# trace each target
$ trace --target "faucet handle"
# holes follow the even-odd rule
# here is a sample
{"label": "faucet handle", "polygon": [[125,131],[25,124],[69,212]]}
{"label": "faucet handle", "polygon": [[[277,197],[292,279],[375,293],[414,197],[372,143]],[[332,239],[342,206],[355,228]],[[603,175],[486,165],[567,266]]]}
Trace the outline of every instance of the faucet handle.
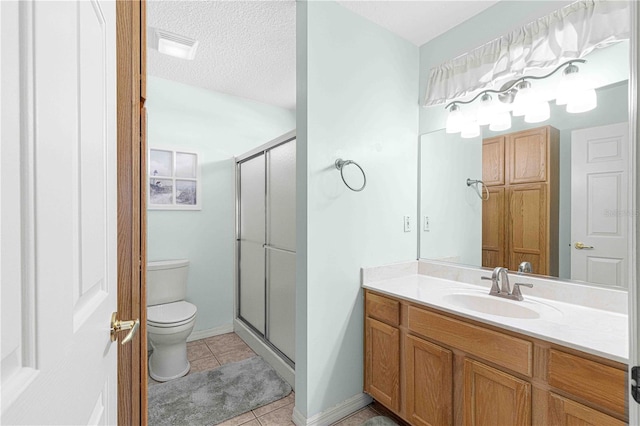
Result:
{"label": "faucet handle", "polygon": [[489,294],[497,294],[500,292],[498,284],[498,281],[496,276],[489,277],[483,276],[481,276],[481,280],[488,280],[492,281],[492,285]]}
{"label": "faucet handle", "polygon": [[521,291],[520,290],[521,285],[529,288],[533,288],[533,284],[525,283],[514,283],[513,286],[513,292],[510,294],[513,296],[518,300],[522,302],[523,298]]}

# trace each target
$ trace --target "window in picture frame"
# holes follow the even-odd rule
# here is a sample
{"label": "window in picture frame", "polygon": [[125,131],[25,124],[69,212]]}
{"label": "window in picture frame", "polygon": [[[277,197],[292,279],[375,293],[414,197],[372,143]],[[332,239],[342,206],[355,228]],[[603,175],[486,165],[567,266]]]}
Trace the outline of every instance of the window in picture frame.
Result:
{"label": "window in picture frame", "polygon": [[160,148],[150,148],[148,163],[148,210],[201,210],[200,200],[201,196],[198,153]]}

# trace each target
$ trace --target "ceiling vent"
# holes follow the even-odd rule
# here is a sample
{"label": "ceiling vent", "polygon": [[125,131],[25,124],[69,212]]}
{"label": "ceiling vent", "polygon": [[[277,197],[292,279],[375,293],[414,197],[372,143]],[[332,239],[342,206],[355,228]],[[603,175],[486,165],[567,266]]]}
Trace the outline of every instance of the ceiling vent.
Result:
{"label": "ceiling vent", "polygon": [[149,31],[152,45],[151,47],[157,50],[161,53],[183,59],[191,60],[194,59],[199,42],[196,40],[177,34],[157,28],[149,27]]}

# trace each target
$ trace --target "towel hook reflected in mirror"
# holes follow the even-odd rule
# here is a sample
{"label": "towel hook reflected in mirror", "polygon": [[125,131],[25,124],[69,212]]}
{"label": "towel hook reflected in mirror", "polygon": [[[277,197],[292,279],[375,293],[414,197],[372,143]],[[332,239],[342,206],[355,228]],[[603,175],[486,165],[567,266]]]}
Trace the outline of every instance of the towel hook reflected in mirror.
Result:
{"label": "towel hook reflected in mirror", "polygon": [[[334,162],[336,169],[340,170],[341,177],[346,186],[351,190],[355,192],[359,192],[363,190],[366,185],[366,175],[362,167],[355,162],[351,160],[343,160],[339,158]],[[355,188],[349,185],[346,180],[344,174],[344,168],[349,165],[354,165],[359,169],[362,174],[363,180],[362,186],[359,188]]]}
{"label": "towel hook reflected in mirror", "polygon": [[[473,188],[481,200],[485,201],[489,200],[489,196],[490,196],[488,188],[485,183],[481,180],[473,180],[469,178],[468,178],[466,182],[467,186],[472,186],[473,184]],[[481,185],[483,189],[483,193],[480,192],[477,187],[478,183],[479,184]],[[483,195],[486,194],[486,197]]]}

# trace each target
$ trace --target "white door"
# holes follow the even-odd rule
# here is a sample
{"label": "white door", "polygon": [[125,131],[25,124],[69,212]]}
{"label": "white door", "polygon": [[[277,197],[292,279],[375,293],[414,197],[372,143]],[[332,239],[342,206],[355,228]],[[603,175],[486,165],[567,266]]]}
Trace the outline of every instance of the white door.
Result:
{"label": "white door", "polygon": [[615,124],[573,131],[571,139],[571,171],[572,175],[571,214],[571,278],[619,288],[628,288],[628,227],[630,215],[628,204],[628,190],[629,150],[628,123]]}
{"label": "white door", "polygon": [[1,424],[116,424],[117,418],[117,346],[110,341],[110,317],[116,306],[116,133],[115,2],[82,0],[78,1],[0,1],[1,67],[1,214],[1,320],[2,324],[1,371]]}

